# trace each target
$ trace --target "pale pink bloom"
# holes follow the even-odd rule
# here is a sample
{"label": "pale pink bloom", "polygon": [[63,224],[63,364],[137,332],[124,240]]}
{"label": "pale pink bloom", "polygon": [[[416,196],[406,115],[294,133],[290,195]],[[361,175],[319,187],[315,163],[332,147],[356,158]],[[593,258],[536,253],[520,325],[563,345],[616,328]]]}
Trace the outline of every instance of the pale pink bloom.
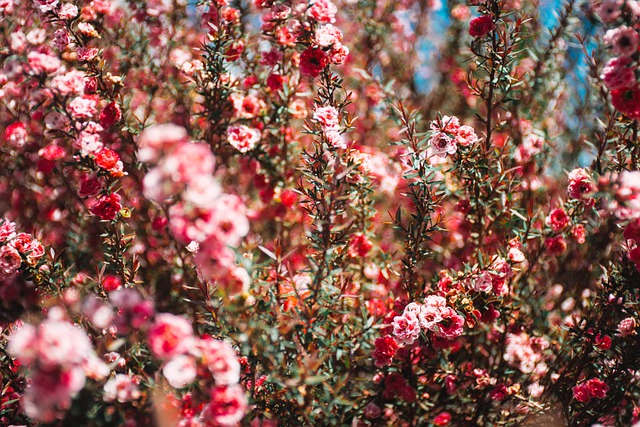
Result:
{"label": "pale pink bloom", "polygon": [[202,418],[206,420],[211,420],[215,425],[226,426],[233,426],[238,424],[244,417],[248,408],[247,400],[244,391],[240,385],[235,384],[233,385],[216,385],[210,391],[210,403],[206,405],[202,412]]}
{"label": "pale pink bloom", "polygon": [[393,333],[399,343],[409,345],[413,344],[419,337],[421,332],[420,324],[419,320],[415,314],[408,312],[410,313],[403,313],[403,315],[394,317],[393,322]]}
{"label": "pale pink bloom", "polygon": [[5,219],[2,219],[0,225],[0,244],[14,238],[16,234],[16,227],[14,222],[9,221]]}
{"label": "pale pink bloom", "polygon": [[454,154],[457,150],[457,144],[455,140],[443,132],[437,132],[428,140],[429,148],[429,154],[440,157],[445,157],[450,154]]}
{"label": "pale pink bloom", "polygon": [[118,309],[118,314],[114,320],[114,324],[118,333],[122,335],[127,333],[131,329],[136,330],[145,328],[154,313],[153,301],[148,300],[144,300],[138,291],[128,288],[122,288],[109,293],[109,298],[114,306]]}
{"label": "pale pink bloom", "polygon": [[169,313],[158,313],[148,332],[148,343],[150,348],[156,357],[163,360],[167,360],[177,355],[189,353],[194,344],[194,339],[192,327],[188,320],[183,317],[174,315]]}
{"label": "pale pink bloom", "polygon": [[111,325],[114,318],[113,310],[110,305],[107,304],[94,295],[90,295],[83,303],[82,308],[82,313],[96,329],[103,329],[107,328]]}
{"label": "pale pink bloom", "polygon": [[308,15],[312,18],[320,22],[324,22],[335,23],[335,16],[338,10],[334,3],[329,0],[315,0],[313,4],[308,11]]}
{"label": "pale pink bloom", "polygon": [[329,129],[324,132],[327,142],[333,147],[339,149],[347,149],[347,141],[343,134],[337,129]]}
{"label": "pale pink bloom", "polygon": [[201,359],[203,364],[211,373],[217,384],[229,385],[238,383],[240,379],[240,375],[241,367],[237,359],[236,352],[228,343],[208,337],[198,340],[196,345],[197,353]]}
{"label": "pale pink bloom", "polygon": [[170,179],[179,183],[188,183],[193,179],[205,175],[212,175],[215,165],[215,158],[207,145],[202,143],[180,143],[173,151],[170,155],[165,156],[158,166]]}
{"label": "pale pink bloom", "polygon": [[45,30],[40,28],[35,28],[37,29],[32,29],[26,36],[27,41],[31,44],[34,45],[39,45],[43,43],[46,39],[47,33]]}
{"label": "pale pink bloom", "polygon": [[84,387],[86,380],[82,369],[77,367],[69,369],[56,369],[45,371],[39,370],[35,370],[30,378],[30,383],[22,397],[21,403],[25,412],[28,417],[38,421],[47,422],[53,421],[57,418],[61,418],[66,410],[70,408],[72,398]]}
{"label": "pale pink bloom", "polygon": [[632,14],[636,17],[640,17],[640,3],[636,0],[626,0],[626,5],[630,10]]}
{"label": "pale pink bloom", "polygon": [[487,293],[492,291],[492,278],[489,272],[486,271],[479,275],[479,276],[473,283],[473,288],[478,292],[482,292]]}
{"label": "pale pink bloom", "polygon": [[618,336],[625,337],[631,335],[635,335],[636,331],[635,331],[637,323],[634,317],[629,317],[622,320],[618,325]]}
{"label": "pale pink bloom", "polygon": [[463,125],[459,127],[459,128],[456,134],[456,141],[459,145],[464,146],[468,146],[477,142],[478,141],[478,137],[472,127],[467,125]]}
{"label": "pale pink bloom", "polygon": [[605,66],[600,77],[604,82],[606,86],[609,90],[614,90],[634,87],[636,85],[635,70],[635,66],[629,66],[633,63],[629,57],[624,56],[610,59]]}
{"label": "pale pink bloom", "polygon": [[[246,269],[238,266],[229,269],[226,274],[222,275],[218,278],[218,287],[223,290],[228,297],[231,297],[248,292],[251,279]],[[299,274],[295,277],[301,276]]]}
{"label": "pale pink bloom", "polygon": [[200,208],[206,209],[214,207],[222,193],[222,190],[217,180],[212,175],[204,175],[194,177],[190,180],[189,184],[183,194],[183,200]]}
{"label": "pale pink bloom", "polygon": [[421,310],[418,314],[419,323],[421,328],[426,331],[434,331],[437,325],[442,319],[441,311],[444,306],[428,304],[423,305]]}
{"label": "pale pink bloom", "polygon": [[60,7],[58,11],[58,15],[63,19],[72,19],[79,15],[78,7],[75,5],[71,3],[63,3]]}
{"label": "pale pink bloom", "polygon": [[343,36],[342,32],[338,28],[331,24],[326,24],[326,25],[319,27],[316,31],[314,40],[316,45],[323,47],[328,47],[336,45],[339,45],[342,40]]}
{"label": "pale pink bloom", "polygon": [[78,96],[71,101],[68,105],[68,110],[74,118],[79,119],[85,119],[89,118],[93,116],[97,113],[97,102],[93,99]]}
{"label": "pale pink bloom", "polygon": [[77,138],[74,144],[79,147],[82,155],[85,156],[99,152],[104,146],[104,145],[99,134],[85,130],[79,133]]}
{"label": "pale pink bloom", "polygon": [[623,25],[615,29],[611,29],[606,32],[604,38],[605,43],[606,43],[613,47],[613,51],[617,54],[623,56],[631,56],[636,53],[638,49],[639,39],[638,32],[634,29]]}
{"label": "pale pink bloom", "polygon": [[17,272],[20,267],[22,262],[22,258],[19,251],[13,247],[9,245],[5,245],[0,248],[0,280],[11,276]]}
{"label": "pale pink bloom", "polygon": [[529,374],[540,369],[545,370],[547,365],[543,363],[543,356],[542,351],[547,348],[549,344],[545,339],[540,337],[530,338],[528,334],[523,333],[513,334],[509,333],[507,336],[507,346],[505,350],[504,359],[510,366],[515,367],[525,374]]}
{"label": "pale pink bloom", "polygon": [[25,34],[21,31],[13,31],[10,36],[10,49],[17,53],[23,53],[27,45],[27,40]]}
{"label": "pale pink bloom", "polygon": [[509,249],[508,254],[507,256],[510,261],[516,263],[520,263],[526,260],[524,253],[519,249],[514,247],[513,247]]}
{"label": "pale pink bloom", "polygon": [[91,61],[92,60],[98,55],[99,51],[97,48],[79,47],[76,52],[79,60],[85,62]]}
{"label": "pale pink bloom", "polygon": [[5,13],[3,14],[7,15],[13,12],[14,8],[14,0],[0,0],[0,13]]}
{"label": "pale pink bloom", "polygon": [[55,10],[58,5],[58,0],[33,0],[34,5],[38,8],[40,12],[45,13],[50,11]]}
{"label": "pale pink bloom", "polygon": [[595,8],[595,13],[599,16],[602,21],[606,23],[611,22],[618,18],[622,12],[622,6],[624,2],[623,0],[604,0],[600,5]]}
{"label": "pale pink bloom", "polygon": [[74,69],[66,73],[53,78],[50,83],[51,88],[57,91],[62,96],[83,94],[85,87],[85,74],[82,72]]}
{"label": "pale pink bloom", "polygon": [[85,22],[80,22],[77,27],[78,32],[83,35],[87,37],[91,37],[98,38],[100,37],[94,26],[89,23]]}
{"label": "pale pink bloom", "polygon": [[93,353],[93,347],[86,333],[80,328],[66,321],[62,320],[46,319],[37,328],[37,336],[36,347],[38,354],[38,362],[41,366],[53,368],[60,366],[70,366],[81,365],[89,355]]}
{"label": "pale pink bloom", "polygon": [[454,116],[443,115],[439,122],[439,124],[437,120],[432,121],[430,125],[431,130],[438,132],[443,132],[451,134],[457,134],[460,129],[460,122],[458,118]]}
{"label": "pale pink bloom", "polygon": [[130,376],[123,374],[117,374],[105,384],[103,388],[103,398],[105,402],[113,402],[117,400],[118,402],[123,403],[133,401],[140,398],[141,394],[137,385]]}
{"label": "pale pink bloom", "polygon": [[244,125],[236,125],[228,128],[227,133],[227,139],[230,145],[231,145],[243,154],[254,149],[256,145],[260,140],[261,134],[257,129],[250,128]]}
{"label": "pale pink bloom", "polygon": [[111,371],[109,367],[93,352],[88,355],[81,365],[85,373],[86,377],[96,380],[101,380],[105,379],[109,375]]}
{"label": "pale pink bloom", "polygon": [[38,74],[50,74],[54,73],[59,70],[61,66],[61,62],[58,58],[48,54],[42,53],[35,51],[31,51],[27,56],[27,61],[30,68],[33,73]]}
{"label": "pale pink bloom", "polygon": [[187,131],[183,127],[172,124],[162,124],[160,125],[155,125],[145,129],[140,135],[138,141],[138,151],[137,156],[139,161],[146,162],[153,162],[158,160],[163,153],[173,150],[179,143],[186,142],[188,139]]}
{"label": "pale pink bloom", "polygon": [[246,214],[246,208],[239,196],[228,194],[224,194],[219,197],[215,207],[211,212],[211,223],[215,224],[215,236],[222,242],[228,245],[235,246],[239,244],[242,237],[246,236],[249,230],[249,223]]}
{"label": "pale pink bloom", "polygon": [[37,331],[35,326],[27,323],[20,326],[10,335],[7,346],[7,350],[10,355],[19,361],[24,365],[32,365],[38,356],[36,344],[37,338]]}
{"label": "pale pink bloom", "polygon": [[331,106],[317,107],[312,118],[316,121],[319,122],[324,130],[337,128],[339,124],[339,112],[335,107]]}
{"label": "pale pink bloom", "polygon": [[333,46],[330,52],[330,61],[333,63],[338,65],[344,63],[344,62],[349,54],[349,48],[346,46],[341,44],[337,44]]}
{"label": "pale pink bloom", "polygon": [[234,107],[234,113],[235,117],[250,119],[258,116],[262,110],[266,109],[266,104],[256,96],[251,94],[244,96],[238,93],[234,93],[230,95],[230,99]]}
{"label": "pale pink bloom", "polygon": [[177,355],[168,361],[163,368],[163,374],[171,386],[178,389],[182,388],[193,382],[197,375],[197,366],[193,356],[187,355]]}

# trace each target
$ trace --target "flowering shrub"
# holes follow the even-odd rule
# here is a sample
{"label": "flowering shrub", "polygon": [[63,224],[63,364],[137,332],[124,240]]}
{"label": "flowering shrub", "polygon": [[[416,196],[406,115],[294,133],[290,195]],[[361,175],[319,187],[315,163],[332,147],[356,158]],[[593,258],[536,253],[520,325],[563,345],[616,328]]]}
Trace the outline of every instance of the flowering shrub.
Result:
{"label": "flowering shrub", "polygon": [[640,289],[640,89],[638,85],[640,6],[635,0],[555,1],[549,5],[511,0],[436,1],[346,0],[200,0],[196,1],[0,0],[0,318],[1,424],[16,426],[292,426],[297,425],[420,426],[623,426],[640,425]]}

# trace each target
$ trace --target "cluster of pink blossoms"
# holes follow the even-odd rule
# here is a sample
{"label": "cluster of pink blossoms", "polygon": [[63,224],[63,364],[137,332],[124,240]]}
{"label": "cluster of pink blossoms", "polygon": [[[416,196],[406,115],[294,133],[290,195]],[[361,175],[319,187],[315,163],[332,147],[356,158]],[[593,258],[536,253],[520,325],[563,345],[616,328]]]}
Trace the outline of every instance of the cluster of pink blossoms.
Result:
{"label": "cluster of pink blossoms", "polygon": [[148,344],[153,354],[164,362],[162,371],[169,384],[176,389],[184,388],[198,379],[208,391],[208,402],[199,413],[190,415],[181,420],[180,426],[201,427],[235,425],[242,420],[247,410],[247,400],[243,389],[239,384],[241,367],[234,350],[228,343],[206,336],[197,338],[189,321],[182,317],[167,313],[158,313],[148,331]]}
{"label": "cluster of pink blossoms", "polygon": [[185,128],[170,124],[151,126],[141,134],[138,143],[138,159],[154,166],[146,175],[143,184],[143,194],[149,199],[160,204],[169,203],[169,226],[174,237],[195,253],[196,262],[207,279],[216,279],[219,285],[232,295],[245,291],[248,284],[248,275],[246,271],[235,264],[235,255],[231,247],[236,247],[249,230],[249,226],[244,204],[238,196],[224,193],[214,176],[215,159],[209,147],[203,143],[196,143],[189,141]]}
{"label": "cluster of pink blossoms", "polygon": [[19,363],[29,367],[28,386],[22,397],[22,404],[25,412],[29,417],[39,421],[50,422],[62,415],[71,405],[72,398],[85,386],[86,378],[101,379],[106,378],[110,371],[107,365],[96,356],[89,338],[84,330],[74,325],[64,318],[63,310],[56,307],[49,309],[49,317],[38,325],[23,324],[10,336],[8,351]]}
{"label": "cluster of pink blossoms", "polygon": [[448,306],[445,298],[437,295],[430,295],[425,298],[425,302],[422,304],[414,302],[408,304],[405,308],[402,315],[396,316],[393,320],[393,334],[399,344],[409,345],[413,344],[420,337],[421,331],[437,339],[453,340],[462,334],[465,318],[459,314],[452,308]]}
{"label": "cluster of pink blossoms", "polygon": [[320,124],[321,129],[325,139],[332,147],[345,149],[347,147],[347,143],[340,129],[340,119],[338,110],[332,106],[322,106],[316,108],[313,117],[314,121]]}
{"label": "cluster of pink blossoms", "polygon": [[460,121],[457,117],[443,116],[443,117],[433,121],[430,126],[433,133],[428,142],[429,146],[428,151],[428,157],[434,156],[443,158],[456,153],[459,145],[465,147],[477,142],[478,138],[473,128],[467,125],[460,125]]}
{"label": "cluster of pink blossoms", "polygon": [[34,239],[32,235],[27,233],[16,233],[16,227],[14,222],[3,219],[0,223],[0,283],[4,282],[14,277],[18,274],[21,267],[25,263],[33,266],[44,254],[44,248],[38,240]]}
{"label": "cluster of pink blossoms", "polygon": [[611,102],[614,107],[632,119],[640,118],[640,88],[637,81],[636,75],[638,64],[637,52],[640,45],[640,36],[637,30],[637,26],[640,21],[640,3],[632,0],[605,0],[594,10],[604,23],[618,26],[607,31],[604,37],[605,42],[616,56],[608,61],[604,68],[600,77],[611,92]]}

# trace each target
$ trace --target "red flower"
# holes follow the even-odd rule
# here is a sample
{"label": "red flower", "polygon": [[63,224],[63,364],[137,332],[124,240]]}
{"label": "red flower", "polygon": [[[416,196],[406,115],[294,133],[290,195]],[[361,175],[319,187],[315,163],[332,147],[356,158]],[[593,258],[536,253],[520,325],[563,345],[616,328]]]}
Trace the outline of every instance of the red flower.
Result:
{"label": "red flower", "polygon": [[117,276],[109,275],[108,275],[104,277],[102,281],[102,285],[103,289],[107,292],[111,292],[121,288],[122,284],[120,280]]}
{"label": "red flower", "polygon": [[451,421],[451,416],[448,412],[444,411],[446,412],[442,412],[435,417],[433,423],[437,426],[444,426],[448,425]]}
{"label": "red flower", "polygon": [[104,169],[109,170],[115,167],[120,159],[118,153],[114,151],[107,148],[104,148],[95,154],[95,161],[98,166]]}
{"label": "red flower", "polygon": [[558,237],[550,238],[546,239],[545,246],[547,250],[550,255],[559,255],[565,252],[567,245],[563,236],[556,236]]}
{"label": "red flower", "polygon": [[122,113],[120,108],[115,102],[111,102],[102,110],[99,117],[100,119],[100,123],[105,129],[120,121],[122,118]]}
{"label": "red flower", "polygon": [[359,233],[351,236],[348,249],[348,255],[353,258],[358,257],[365,257],[370,250],[371,250],[373,246],[369,239],[364,235]]}
{"label": "red flower", "polygon": [[105,196],[104,196],[99,199],[97,204],[90,209],[91,213],[99,217],[103,220],[108,220],[110,221],[114,219],[119,211],[122,209],[122,205],[120,203],[120,196],[115,193]]}
{"label": "red flower", "polygon": [[375,364],[377,367],[390,366],[397,351],[399,347],[395,339],[391,336],[385,336],[376,339],[375,344],[375,348],[372,354],[373,359],[375,360]]}
{"label": "red flower", "polygon": [[622,113],[633,119],[640,118],[640,88],[634,88],[632,89],[620,89],[611,91],[611,102],[614,107]]}
{"label": "red flower", "polygon": [[473,37],[483,37],[495,28],[495,25],[490,15],[484,15],[473,19],[470,23],[469,34]]}
{"label": "red flower", "polygon": [[326,53],[322,49],[310,47],[301,54],[300,59],[300,70],[301,74],[313,77],[317,77],[329,63],[329,59]]}

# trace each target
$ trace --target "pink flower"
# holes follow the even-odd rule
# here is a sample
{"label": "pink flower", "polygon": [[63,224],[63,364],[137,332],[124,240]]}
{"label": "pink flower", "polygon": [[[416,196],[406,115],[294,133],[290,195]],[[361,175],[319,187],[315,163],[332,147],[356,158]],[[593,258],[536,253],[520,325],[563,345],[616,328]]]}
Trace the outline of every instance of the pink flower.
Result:
{"label": "pink flower", "polygon": [[163,374],[171,386],[178,389],[182,388],[193,382],[197,375],[197,366],[194,358],[190,355],[177,355],[169,360],[163,367]]}
{"label": "pink flower", "polygon": [[472,127],[467,125],[462,125],[458,130],[456,134],[456,141],[459,145],[464,146],[468,146],[477,142],[478,141],[478,137]]}
{"label": "pink flower", "polygon": [[58,5],[58,0],[33,0],[34,4],[38,8],[40,12],[45,13],[50,11],[55,10]]}
{"label": "pink flower", "polygon": [[578,401],[582,403],[586,403],[595,398],[601,399],[605,398],[607,393],[609,389],[608,385],[600,380],[594,378],[573,387],[573,392],[574,398]]}
{"label": "pink flower", "polygon": [[22,262],[22,258],[20,254],[16,249],[9,245],[5,245],[0,248],[0,279],[4,279],[10,277],[16,273],[20,267]]}
{"label": "pink flower", "polygon": [[617,328],[619,336],[624,337],[637,334],[635,330],[637,324],[634,317],[629,317],[624,319],[619,323]]}
{"label": "pink flower", "polygon": [[26,143],[28,135],[26,127],[23,123],[19,122],[14,122],[5,128],[4,135],[4,140],[8,142],[15,147],[22,147]]}
{"label": "pink flower", "polygon": [[578,168],[569,173],[568,180],[568,193],[570,198],[577,199],[584,199],[595,190],[595,186],[591,180],[590,176],[586,170],[582,168]]}
{"label": "pink flower", "polygon": [[117,400],[118,402],[123,403],[133,401],[140,398],[141,394],[136,383],[129,375],[121,374],[116,374],[113,378],[109,379],[103,388],[103,398],[105,402],[113,402]]}
{"label": "pink flower", "polygon": [[625,89],[634,87],[636,84],[635,71],[635,67],[630,66],[632,62],[630,58],[625,56],[610,59],[605,66],[600,77],[602,79],[609,90]]}
{"label": "pink flower", "polygon": [[439,131],[434,134],[428,141],[430,154],[440,157],[445,157],[449,154],[454,154],[457,150],[457,144],[455,140],[443,132]]}
{"label": "pink flower", "polygon": [[197,351],[202,360],[202,364],[211,372],[216,383],[220,385],[229,385],[238,383],[240,378],[240,372],[241,368],[235,351],[228,343],[208,337],[199,340],[196,345]]}
{"label": "pink flower", "polygon": [[605,43],[606,43],[613,47],[613,51],[617,54],[623,56],[631,56],[637,52],[640,39],[636,30],[626,26],[622,26],[615,29],[611,29],[606,32],[604,38]]}
{"label": "pink flower", "polygon": [[566,241],[562,235],[551,238],[547,238],[545,241],[545,246],[547,251],[550,255],[555,256],[560,255],[566,251],[567,247]]}
{"label": "pink flower", "polygon": [[562,230],[568,226],[570,222],[570,219],[564,210],[559,208],[552,211],[549,215],[546,220],[547,225],[551,226],[554,232],[558,232]]}
{"label": "pink flower", "polygon": [[309,17],[316,20],[316,21],[334,23],[335,21],[335,16],[338,10],[336,6],[329,0],[315,0],[308,12]]}
{"label": "pink flower", "polygon": [[402,316],[396,316],[393,320],[393,333],[399,344],[411,345],[419,338],[421,330],[419,321],[415,314],[410,312],[405,312]]}
{"label": "pink flower", "polygon": [[335,107],[329,106],[315,108],[316,109],[313,116],[314,120],[320,123],[324,130],[329,129],[337,128],[339,124],[339,112]]}
{"label": "pink flower", "polygon": [[463,326],[465,322],[465,318],[457,313],[455,310],[449,307],[444,307],[441,311],[442,320],[439,322],[435,331],[436,335],[450,340],[454,339],[463,334]]}
{"label": "pink flower", "polygon": [[244,125],[236,125],[228,128],[227,133],[227,139],[230,145],[231,145],[243,154],[254,149],[256,145],[260,140],[261,134],[257,129],[250,128]]}
{"label": "pink flower", "polygon": [[323,48],[330,47],[335,45],[338,46],[342,40],[343,36],[342,32],[336,27],[331,24],[328,24],[318,28],[316,31],[314,40],[316,45]]}
{"label": "pink flower", "polygon": [[240,385],[235,384],[233,385],[216,385],[210,391],[210,403],[202,410],[202,418],[213,421],[216,425],[227,426],[235,425],[243,419],[248,407],[246,397],[244,391]]}
{"label": "pink flower", "polygon": [[29,66],[31,70],[34,74],[52,74],[58,71],[62,66],[61,62],[58,58],[48,54],[42,53],[35,51],[31,51],[27,56],[27,61]]}
{"label": "pink flower", "polygon": [[188,320],[183,317],[174,315],[169,313],[158,313],[148,332],[148,344],[155,356],[163,360],[167,360],[177,355],[188,353],[193,347],[194,343],[193,330],[191,325]]}
{"label": "pink flower", "polygon": [[618,18],[622,12],[622,6],[624,2],[623,0],[604,0],[600,5],[595,8],[595,13],[599,16],[602,21],[606,23],[611,22]]}
{"label": "pink flower", "polygon": [[348,248],[348,255],[353,258],[358,257],[364,258],[369,252],[372,249],[373,245],[366,235],[359,233],[351,235]]}
{"label": "pink flower", "polygon": [[74,118],[79,119],[85,119],[89,118],[93,116],[97,113],[96,103],[95,99],[78,96],[71,101],[68,105],[69,111]]}
{"label": "pink flower", "polygon": [[140,135],[138,141],[138,151],[137,156],[139,161],[146,162],[153,162],[158,160],[164,152],[168,152],[174,149],[179,143],[185,142],[189,139],[186,130],[182,127],[170,123],[168,124],[154,125],[144,130]]}

